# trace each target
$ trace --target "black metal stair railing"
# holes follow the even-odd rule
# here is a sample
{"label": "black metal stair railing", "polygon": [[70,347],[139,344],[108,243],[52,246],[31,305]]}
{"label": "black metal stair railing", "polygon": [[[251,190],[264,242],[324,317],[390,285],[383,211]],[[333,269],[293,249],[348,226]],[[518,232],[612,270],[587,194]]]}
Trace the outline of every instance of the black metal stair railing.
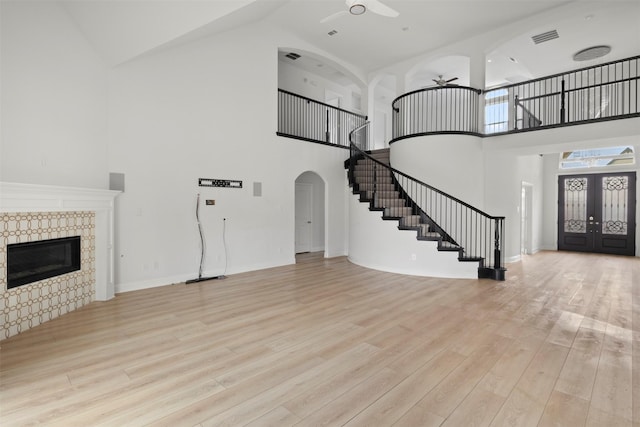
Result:
{"label": "black metal stair railing", "polygon": [[451,133],[479,135],[479,97],[482,91],[470,87],[460,86],[443,86],[413,91],[400,96],[392,102],[393,113],[392,132],[392,142],[402,138],[441,133]]}
{"label": "black metal stair railing", "polygon": [[485,112],[485,134],[491,134],[563,126],[596,121],[619,119],[640,116],[640,56],[620,60],[493,89],[485,92],[485,97],[487,108]]}
{"label": "black metal stair railing", "polygon": [[350,131],[366,122],[367,117],[280,89],[278,89],[278,126],[277,135],[313,142],[332,145],[345,148],[349,148],[349,135]]}
{"label": "black metal stair railing", "polygon": [[[368,122],[353,131],[350,136],[349,182],[361,196],[361,200],[369,200],[371,210],[383,210],[383,217],[391,218],[398,217],[400,229],[416,229],[419,240],[439,240],[438,250],[458,251],[460,261],[479,261],[478,276],[482,278],[490,278],[503,281],[505,277],[504,259],[505,217],[492,216],[462,201],[381,162],[368,153],[362,148],[368,146]],[[359,189],[357,182],[363,177],[369,177],[367,187]],[[388,206],[386,200],[395,204]],[[402,199],[400,204],[396,203],[398,199]]]}

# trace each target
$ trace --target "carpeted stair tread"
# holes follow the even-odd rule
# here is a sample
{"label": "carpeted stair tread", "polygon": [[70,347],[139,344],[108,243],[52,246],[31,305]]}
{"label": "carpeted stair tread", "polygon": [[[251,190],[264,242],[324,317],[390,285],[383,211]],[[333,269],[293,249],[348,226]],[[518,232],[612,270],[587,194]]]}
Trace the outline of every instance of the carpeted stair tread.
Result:
{"label": "carpeted stair tread", "polygon": [[418,215],[406,215],[400,218],[400,225],[405,226],[418,226],[421,222],[421,217]]}
{"label": "carpeted stair tread", "polygon": [[454,251],[463,249],[458,245],[450,242],[444,241],[440,241],[438,249],[441,250],[449,250]]}
{"label": "carpeted stair tread", "polygon": [[363,184],[358,184],[358,190],[361,191],[374,191],[374,189],[378,192],[390,192],[395,190],[395,188],[393,184],[385,184],[377,183],[379,184],[365,183],[361,183]]}
{"label": "carpeted stair tread", "polygon": [[411,215],[412,211],[412,207],[385,207],[384,210],[384,216],[387,217],[404,217],[408,215]]}
{"label": "carpeted stair tread", "polygon": [[399,198],[393,199],[382,199],[378,198],[374,203],[374,207],[379,207],[383,208],[392,207],[405,207],[405,203],[404,199]]}
{"label": "carpeted stair tread", "polygon": [[[399,192],[397,191],[379,191],[375,193],[376,199],[384,199],[399,198]],[[373,200],[374,198],[374,192],[372,191],[365,191],[362,193],[365,193],[368,200]]]}

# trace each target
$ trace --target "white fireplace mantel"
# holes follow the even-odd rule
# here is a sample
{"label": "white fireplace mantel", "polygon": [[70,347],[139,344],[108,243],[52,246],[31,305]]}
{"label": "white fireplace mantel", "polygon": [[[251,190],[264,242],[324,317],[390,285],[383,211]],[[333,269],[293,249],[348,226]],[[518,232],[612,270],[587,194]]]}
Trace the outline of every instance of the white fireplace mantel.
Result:
{"label": "white fireplace mantel", "polygon": [[109,190],[18,183],[0,182],[0,212],[47,212],[70,211],[88,211],[95,212],[96,223],[95,228],[95,273],[95,298],[99,301],[105,301],[113,298],[115,292],[114,283],[114,198],[121,192]]}

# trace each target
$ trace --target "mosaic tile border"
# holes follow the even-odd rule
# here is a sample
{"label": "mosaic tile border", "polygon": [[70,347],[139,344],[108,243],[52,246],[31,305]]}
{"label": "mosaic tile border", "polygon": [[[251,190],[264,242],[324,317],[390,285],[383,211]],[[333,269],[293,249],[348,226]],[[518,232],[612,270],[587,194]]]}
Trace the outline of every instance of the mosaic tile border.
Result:
{"label": "mosaic tile border", "polygon": [[[0,213],[0,290],[2,294],[0,301],[0,339],[8,338],[61,315],[77,309],[93,301],[95,296],[95,212],[82,211],[66,212]],[[7,290],[6,257],[6,249],[8,244],[67,237],[81,236],[81,270],[47,279]]]}

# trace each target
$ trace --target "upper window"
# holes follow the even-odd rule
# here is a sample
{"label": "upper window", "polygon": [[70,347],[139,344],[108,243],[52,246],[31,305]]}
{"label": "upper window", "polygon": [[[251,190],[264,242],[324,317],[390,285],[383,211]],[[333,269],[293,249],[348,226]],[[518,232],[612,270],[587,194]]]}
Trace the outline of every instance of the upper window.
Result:
{"label": "upper window", "polygon": [[503,132],[508,131],[508,89],[499,89],[487,92],[485,96],[485,126],[484,133],[487,134]]}
{"label": "upper window", "polygon": [[608,167],[622,165],[631,165],[635,163],[635,157],[633,147],[629,146],[612,147],[591,149],[578,150],[563,152],[560,161],[560,169],[590,168],[595,167]]}

